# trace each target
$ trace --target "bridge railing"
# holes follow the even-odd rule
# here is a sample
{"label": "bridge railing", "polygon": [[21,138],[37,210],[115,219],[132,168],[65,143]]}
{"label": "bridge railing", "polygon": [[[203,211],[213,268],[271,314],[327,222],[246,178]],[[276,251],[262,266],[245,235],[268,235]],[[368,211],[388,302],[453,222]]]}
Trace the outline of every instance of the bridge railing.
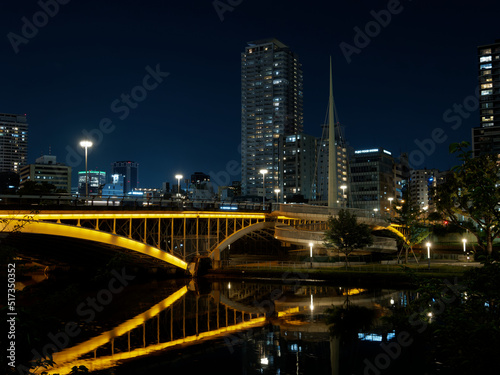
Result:
{"label": "bridge railing", "polygon": [[243,211],[250,211],[269,212],[273,209],[273,205],[269,203],[264,204],[255,202],[225,202],[213,200],[190,200],[170,199],[146,197],[131,197],[127,196],[117,197],[109,197],[89,196],[88,199],[79,195],[63,194],[53,194],[49,195],[0,195],[0,209],[7,209],[11,208],[20,209],[33,209],[33,207],[47,209],[54,207],[58,209],[89,209],[94,210],[98,209],[115,210],[154,210],[191,211],[195,210],[200,211],[212,210],[232,212]]}
{"label": "bridge railing", "polygon": [[[334,207],[320,206],[301,204],[280,204],[274,209],[283,213],[297,214],[300,215],[318,215],[337,216],[342,207]],[[349,208],[345,208],[349,211],[356,214],[357,217],[364,218],[369,218],[381,220],[385,220],[389,218],[387,214],[365,209]]]}

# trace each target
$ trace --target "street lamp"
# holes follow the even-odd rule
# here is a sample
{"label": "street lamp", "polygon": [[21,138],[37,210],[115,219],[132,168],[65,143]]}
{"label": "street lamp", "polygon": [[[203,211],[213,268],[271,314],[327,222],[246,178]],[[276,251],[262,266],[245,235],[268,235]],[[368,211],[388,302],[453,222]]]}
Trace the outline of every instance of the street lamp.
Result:
{"label": "street lamp", "polygon": [[86,201],[88,198],[88,169],[87,164],[88,148],[92,147],[93,143],[92,142],[87,140],[84,140],[80,142],[80,146],[84,148],[85,150],[85,167],[86,175],[85,179],[86,193]]}
{"label": "street lamp", "polygon": [[378,209],[379,208],[375,208],[373,209],[374,213],[374,217],[377,215]]}
{"label": "street lamp", "polygon": [[176,174],[175,177],[178,181],[178,192],[177,194],[180,198],[180,181],[183,177],[184,176],[180,174]]}
{"label": "street lamp", "polygon": [[279,194],[281,190],[279,189],[274,189],[274,191],[276,194],[276,203],[279,203]]}
{"label": "street lamp", "polygon": [[313,251],[312,253],[313,249],[313,243],[311,242],[309,243],[310,251],[310,266],[312,269],[312,261]]}
{"label": "street lamp", "polygon": [[263,176],[263,208],[264,210],[265,200],[265,194],[266,196],[265,187],[265,176],[268,172],[268,170],[266,169],[261,169],[260,172]]}
{"label": "street lamp", "polygon": [[344,193],[345,195],[345,189],[348,187],[345,185],[341,185],[340,187],[342,190],[342,195],[343,205],[345,208],[345,198]]}
{"label": "street lamp", "polygon": [[431,244],[432,243],[428,242],[426,244],[427,249],[428,263],[428,269],[430,269],[430,250]]}
{"label": "street lamp", "polygon": [[[465,239],[462,239],[463,245],[463,249],[465,255],[466,253],[466,247],[467,239],[463,238]],[[468,255],[467,257],[467,261],[469,259]]]}

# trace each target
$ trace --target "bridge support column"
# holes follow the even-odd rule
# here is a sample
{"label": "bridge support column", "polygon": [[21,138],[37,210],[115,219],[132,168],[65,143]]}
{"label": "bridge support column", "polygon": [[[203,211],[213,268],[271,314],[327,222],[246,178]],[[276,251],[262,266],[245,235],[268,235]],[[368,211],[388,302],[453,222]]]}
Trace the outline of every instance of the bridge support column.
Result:
{"label": "bridge support column", "polygon": [[221,263],[221,259],[220,248],[218,247],[214,250],[213,254],[212,263],[212,268],[215,269],[219,269],[222,267]]}

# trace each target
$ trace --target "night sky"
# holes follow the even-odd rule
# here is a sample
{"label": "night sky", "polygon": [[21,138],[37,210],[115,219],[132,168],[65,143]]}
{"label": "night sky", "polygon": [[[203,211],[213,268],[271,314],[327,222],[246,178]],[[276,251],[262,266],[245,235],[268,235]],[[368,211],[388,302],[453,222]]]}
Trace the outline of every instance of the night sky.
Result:
{"label": "night sky", "polygon": [[[27,113],[29,125],[29,163],[49,151],[76,171],[85,169],[78,142],[90,131],[96,144],[89,153],[89,168],[110,172],[113,161],[130,160],[140,163],[139,176],[141,187],[160,187],[163,181],[175,182],[174,175],[179,172],[187,176],[196,171],[211,174],[214,181],[223,184],[240,178],[240,55],[249,41],[272,37],[279,39],[299,55],[304,75],[304,132],[320,137],[328,102],[329,56],[333,59],[334,95],[340,121],[345,128],[346,139],[355,149],[383,147],[397,155],[408,151],[414,167],[448,169],[456,162],[448,153],[448,143],[471,139],[471,128],[479,124],[477,105],[477,46],[491,43],[500,38],[500,5],[498,1],[330,1],[310,2],[287,0],[154,1],[146,0],[95,1],[91,0],[20,0],[0,2],[0,25],[2,37],[0,44],[0,113]],[[364,39],[357,30],[371,34]]]}

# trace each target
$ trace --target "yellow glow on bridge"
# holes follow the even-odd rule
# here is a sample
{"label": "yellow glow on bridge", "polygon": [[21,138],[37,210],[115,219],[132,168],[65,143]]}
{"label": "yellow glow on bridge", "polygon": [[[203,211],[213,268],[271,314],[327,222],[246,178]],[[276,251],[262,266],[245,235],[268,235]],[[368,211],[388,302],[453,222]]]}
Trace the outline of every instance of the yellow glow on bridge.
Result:
{"label": "yellow glow on bridge", "polygon": [[145,312],[129,320],[109,331],[103,333],[96,337],[70,348],[54,354],[53,357],[54,362],[59,363],[64,363],[75,360],[79,357],[96,349],[101,346],[107,344],[112,339],[124,335],[153,317],[172,305],[183,296],[187,293],[188,289],[186,285],[171,295]]}
{"label": "yellow glow on bridge", "polygon": [[230,212],[226,213],[206,211],[175,211],[171,212],[159,211],[155,212],[151,211],[144,212],[104,211],[95,210],[97,211],[57,211],[53,212],[47,211],[36,213],[29,211],[0,212],[0,219],[16,219],[20,220],[28,214],[34,220],[66,220],[104,219],[157,219],[203,218],[234,219],[264,219],[267,217],[265,213],[246,213]]}
{"label": "yellow glow on bridge", "polygon": [[132,250],[155,258],[171,264],[180,268],[186,270],[188,266],[186,262],[162,250],[138,241],[106,232],[85,228],[40,221],[32,221],[24,222],[20,220],[11,220],[4,227],[4,232],[19,231],[25,233],[48,235],[53,235],[91,241],[113,245],[118,247]]}

